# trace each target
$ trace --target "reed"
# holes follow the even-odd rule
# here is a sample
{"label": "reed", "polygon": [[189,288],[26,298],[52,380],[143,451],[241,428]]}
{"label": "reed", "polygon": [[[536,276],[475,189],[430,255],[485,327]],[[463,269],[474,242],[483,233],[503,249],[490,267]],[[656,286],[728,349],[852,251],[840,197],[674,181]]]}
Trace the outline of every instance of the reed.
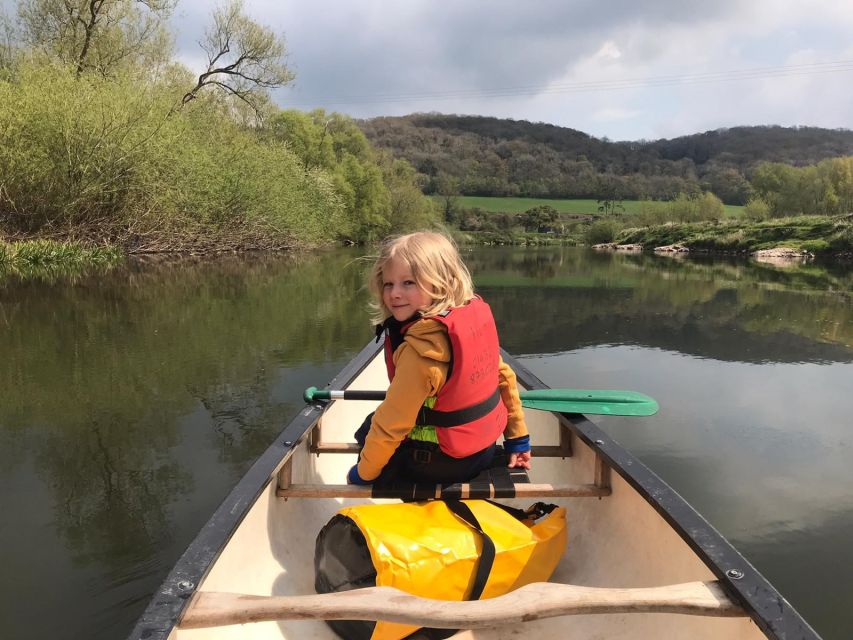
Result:
{"label": "reed", "polygon": [[25,277],[46,277],[64,275],[78,275],[90,270],[112,268],[124,261],[124,255],[119,249],[112,247],[102,247],[86,248],[77,244],[38,239],[9,243],[0,241],[0,275],[14,274]]}

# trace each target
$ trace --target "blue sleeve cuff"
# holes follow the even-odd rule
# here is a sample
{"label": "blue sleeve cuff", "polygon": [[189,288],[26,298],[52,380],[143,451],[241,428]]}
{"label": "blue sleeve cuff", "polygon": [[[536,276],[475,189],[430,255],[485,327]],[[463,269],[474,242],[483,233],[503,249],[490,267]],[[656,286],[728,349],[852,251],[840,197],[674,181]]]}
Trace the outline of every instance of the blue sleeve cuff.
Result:
{"label": "blue sleeve cuff", "polygon": [[372,484],[372,481],[365,480],[360,477],[358,471],[358,466],[356,463],[349,471],[347,475],[347,480],[349,484],[358,485],[368,485]]}
{"label": "blue sleeve cuff", "polygon": [[519,453],[529,451],[531,450],[529,434],[518,438],[504,439],[503,446],[506,453]]}

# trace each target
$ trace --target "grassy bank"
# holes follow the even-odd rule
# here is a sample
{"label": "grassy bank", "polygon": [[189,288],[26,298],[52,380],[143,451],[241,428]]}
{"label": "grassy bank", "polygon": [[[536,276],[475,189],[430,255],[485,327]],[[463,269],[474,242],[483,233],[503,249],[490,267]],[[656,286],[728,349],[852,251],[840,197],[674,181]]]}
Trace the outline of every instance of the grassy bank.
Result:
{"label": "grassy bank", "polygon": [[[764,249],[789,248],[827,258],[853,258],[853,215],[841,216],[799,216],[762,221],[732,220],[689,223],[669,223],[644,227],[614,228],[613,236],[599,241],[642,245],[646,251],[658,247],[677,244],[697,252],[722,253],[750,253]],[[560,244],[565,245],[591,245],[598,241],[590,240],[590,230],[604,222],[600,220],[593,223],[577,223],[563,234],[523,232],[517,229],[502,231],[479,231],[455,232],[456,240],[461,244],[538,245]]]}
{"label": "grassy bank", "polygon": [[759,221],[733,220],[718,222],[675,224],[671,223],[635,229],[625,229],[618,233],[615,241],[621,244],[642,244],[646,249],[675,244],[680,244],[694,251],[721,252],[752,252],[764,249],[783,247],[811,253],[822,256],[853,256],[853,213],[839,216],[800,216]]}
{"label": "grassy bank", "polygon": [[[538,206],[549,205],[562,214],[591,215],[600,215],[599,206],[599,201],[592,199],[554,199],[532,198],[498,197],[458,196],[459,206],[463,208],[479,208],[485,211],[496,213],[521,213]],[[623,213],[630,215],[641,213],[643,207],[655,204],[654,201],[643,201],[625,200],[620,203],[624,209]],[[743,207],[735,205],[724,205],[726,216],[734,218],[742,216]],[[436,200],[441,200],[442,196],[431,196]]]}

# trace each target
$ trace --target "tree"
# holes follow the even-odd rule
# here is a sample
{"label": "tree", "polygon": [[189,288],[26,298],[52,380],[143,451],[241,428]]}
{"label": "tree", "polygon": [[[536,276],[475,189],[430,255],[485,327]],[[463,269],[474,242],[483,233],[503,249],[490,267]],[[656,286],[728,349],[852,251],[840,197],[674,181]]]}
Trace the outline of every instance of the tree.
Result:
{"label": "tree", "polygon": [[196,85],[182,97],[182,105],[194,100],[204,87],[213,87],[239,99],[251,107],[260,115],[259,108],[267,94],[267,90],[289,84],[296,77],[285,65],[285,44],[283,38],[276,35],[272,30],[257,23],[244,14],[242,0],[229,0],[224,6],[214,11],[213,26],[206,31],[204,41],[200,43],[208,58],[208,65],[205,71],[199,75]]}
{"label": "tree", "polygon": [[757,221],[766,220],[770,214],[770,207],[761,197],[755,196],[748,201],[744,207],[744,214],[747,219]]}
{"label": "tree", "polygon": [[703,178],[707,185],[707,189],[715,194],[725,203],[739,205],[745,204],[749,199],[751,191],[751,186],[744,176],[737,169],[730,167],[713,167]]}
{"label": "tree", "polygon": [[624,211],[624,207],[622,203],[623,198],[621,181],[614,174],[608,174],[598,177],[598,183],[597,188],[599,195],[597,200],[598,206],[598,210],[606,215]]}
{"label": "tree", "polygon": [[171,54],[171,39],[164,26],[178,0],[22,0],[18,10],[23,41],[33,48],[74,67],[78,76],[89,69],[106,76],[111,75],[127,64],[137,64],[149,68],[166,62]]}
{"label": "tree", "polygon": [[292,110],[278,112],[265,120],[263,132],[274,140],[285,143],[301,158],[305,170],[320,169],[329,173],[335,189],[342,198],[349,226],[336,229],[341,237],[358,241],[370,240],[388,232],[392,211],[392,195],[385,183],[393,171],[383,173],[378,157],[353,119],[337,113],[327,114],[323,109],[317,109],[308,114]]}
{"label": "tree", "polygon": [[762,162],[756,168],[752,177],[752,185],[755,192],[769,207],[771,216],[778,216],[786,214],[796,213],[797,187],[797,171],[794,167],[781,163]]}
{"label": "tree", "polygon": [[306,171],[318,167],[334,171],[336,161],[332,135],[329,129],[330,121],[323,110],[316,110],[310,113],[294,110],[283,110],[266,119],[264,129],[268,135],[274,139],[286,142],[291,150],[295,152],[300,158]]}
{"label": "tree", "polygon": [[395,233],[402,233],[435,226],[438,221],[438,212],[436,207],[421,191],[417,185],[414,168],[406,161],[401,159],[395,160],[386,152],[380,155],[380,161],[383,171],[383,179],[390,196],[390,232]]}
{"label": "tree", "polygon": [[700,220],[722,220],[725,216],[725,209],[722,200],[711,192],[707,192],[695,198],[697,210],[697,218]]}

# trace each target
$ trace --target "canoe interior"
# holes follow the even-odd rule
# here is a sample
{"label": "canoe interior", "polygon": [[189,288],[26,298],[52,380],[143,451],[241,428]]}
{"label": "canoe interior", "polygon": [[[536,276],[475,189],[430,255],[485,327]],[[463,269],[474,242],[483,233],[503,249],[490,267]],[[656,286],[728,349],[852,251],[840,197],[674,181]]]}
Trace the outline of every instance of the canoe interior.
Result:
{"label": "canoe interior", "polygon": [[[568,536],[567,549],[551,581],[598,587],[643,587],[712,580],[716,577],[669,525],[631,486],[615,473],[611,475],[612,495],[602,498],[586,497],[549,500],[568,508]],[[274,477],[244,518],[199,585],[200,591],[219,591],[263,595],[297,595],[314,593],[313,553],[317,532],[342,505],[357,502],[333,498],[280,498],[275,495],[276,483]],[[518,627],[459,632],[457,638],[508,639],[532,633],[532,637],[581,639],[662,638],[749,640],[766,637],[749,618],[714,618],[667,614],[610,614],[573,616],[534,621]],[[323,622],[281,621],[193,630],[174,629],[168,637],[175,640],[276,639],[333,639],[337,637]],[[586,484],[593,481],[596,454],[578,437],[572,438],[573,456],[569,458],[536,458],[530,475],[533,482]],[[292,451],[292,479],[294,483],[341,484],[349,467],[356,461],[354,455],[326,453],[319,456],[309,453],[307,433]],[[336,401],[320,419],[324,442],[352,442],[352,432],[378,403],[366,401]],[[559,445],[559,417],[547,412],[527,411],[527,419],[533,441],[538,445]],[[355,379],[349,388],[360,389],[384,388],[386,381],[382,360],[377,356]],[[509,504],[529,506],[517,499]]]}

